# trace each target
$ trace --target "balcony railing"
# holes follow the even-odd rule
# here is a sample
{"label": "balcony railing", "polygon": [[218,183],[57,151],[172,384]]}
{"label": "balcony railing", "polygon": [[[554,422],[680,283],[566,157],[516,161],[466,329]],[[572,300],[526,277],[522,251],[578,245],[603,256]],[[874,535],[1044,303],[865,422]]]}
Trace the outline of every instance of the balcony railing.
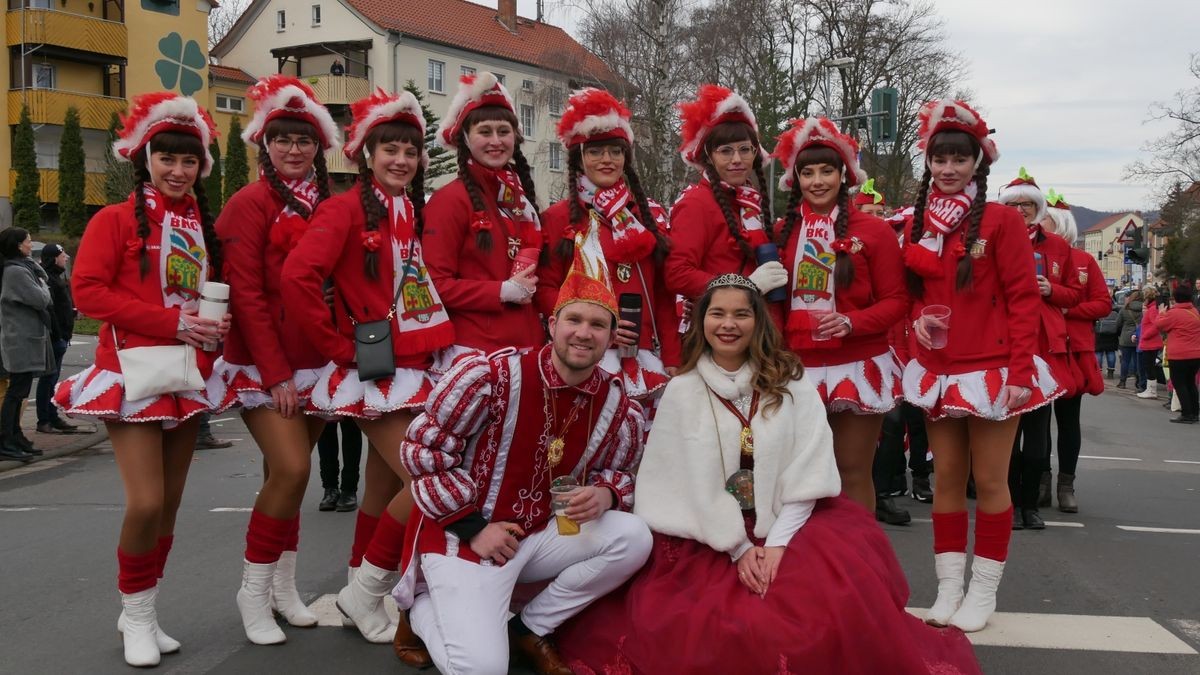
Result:
{"label": "balcony railing", "polygon": [[[39,169],[39,199],[44,203],[58,203],[59,171],[50,169]],[[104,188],[105,175],[101,173],[85,173],[85,204],[99,206],[106,203]],[[9,176],[9,183],[10,195],[15,192],[17,172],[12,169]]]}
{"label": "balcony railing", "polygon": [[20,118],[22,103],[28,105],[32,122],[36,124],[62,125],[68,107],[74,107],[79,111],[81,127],[93,129],[107,129],[113,112],[124,113],[128,104],[125,99],[94,94],[75,92],[53,89],[42,89],[31,88],[9,90],[7,103],[8,119],[13,124]]}
{"label": "balcony railing", "polygon": [[48,9],[26,9],[22,10],[9,10],[6,18],[7,46],[25,44],[45,44],[116,57],[126,57],[128,52],[127,29],[125,23],[63,11]]}
{"label": "balcony railing", "polygon": [[346,105],[370,95],[371,89],[369,80],[365,78],[346,75],[332,75],[327,74],[302,77],[300,79],[310,85],[319,100],[325,104]]}
{"label": "balcony railing", "polygon": [[359,170],[357,164],[348,160],[340,150],[335,153],[329,153],[326,158],[327,164],[327,169],[330,173],[351,174],[358,174]]}

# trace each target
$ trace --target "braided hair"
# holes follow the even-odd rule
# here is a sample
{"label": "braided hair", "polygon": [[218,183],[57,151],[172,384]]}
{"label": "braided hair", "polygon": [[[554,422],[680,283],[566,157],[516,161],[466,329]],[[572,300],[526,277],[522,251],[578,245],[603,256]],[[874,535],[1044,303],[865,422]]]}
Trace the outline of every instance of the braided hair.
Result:
{"label": "braided hair", "polygon": [[[984,156],[973,176],[977,193],[965,217],[967,221],[963,245],[968,253],[960,259],[956,272],[956,289],[961,290],[971,285],[973,266],[970,250],[978,240],[987,199],[987,178],[990,173],[990,161]],[[938,155],[954,155],[974,158],[980,155],[980,147],[975,138],[962,131],[947,131],[936,134],[930,141],[926,159]],[[924,233],[924,215],[932,173],[927,160],[914,206],[913,221],[909,242],[913,246],[920,242]],[[910,269],[906,275],[910,294],[921,298],[924,288],[923,279]]]}
{"label": "braided hair", "polygon": [[[371,129],[364,140],[363,147],[367,152],[358,156],[360,202],[365,212],[364,232],[377,232],[380,223],[390,217],[386,207],[375,194],[373,184],[373,170],[366,155],[372,154],[378,146],[387,143],[403,143],[413,146],[421,158],[424,151],[424,139],[417,128],[405,123],[392,121],[378,124]],[[424,185],[425,169],[423,161],[418,160],[417,169],[406,190],[413,205],[414,225],[414,236],[419,239],[423,232]],[[378,252],[364,249],[364,270],[369,279],[378,279]]]}
{"label": "braided hair", "polygon": [[[517,136],[511,161],[522,185],[526,198],[536,211],[537,207],[535,187],[528,162],[520,148],[522,140],[518,132],[519,126],[517,118],[511,110],[498,106],[485,106],[476,109],[467,114],[461,125],[462,132],[455,142],[457,161],[457,177],[463,183],[475,213],[486,213],[487,210],[481,187],[470,172],[468,163],[471,158],[471,153],[466,137],[470,130],[479,123],[491,121],[509,123]],[[476,246],[482,251],[491,251],[493,240],[490,230],[481,229],[476,232],[475,239]]]}
{"label": "braided hair", "polygon": [[[802,199],[802,192],[800,188],[800,171],[807,166],[825,164],[832,166],[844,175],[846,169],[842,160],[838,153],[832,149],[824,146],[814,146],[801,151],[797,156],[793,169],[792,178],[793,182],[783,226],[776,241],[781,250],[786,247],[799,216],[799,206]],[[837,216],[834,222],[834,239],[845,239],[848,235],[849,205],[849,186],[845,181],[840,183],[837,199]],[[846,288],[852,284],[855,276],[853,263],[850,252],[837,251],[834,269],[835,288]]]}
{"label": "braided hair", "polygon": [[[150,263],[147,241],[150,235],[150,225],[146,210],[146,199],[142,186],[153,181],[147,162],[147,155],[156,152],[196,156],[203,164],[206,156],[205,149],[197,137],[184,133],[165,131],[154,135],[147,144],[148,151],[134,153],[132,157],[134,168],[134,214],[137,224],[136,233],[141,242],[139,253],[139,275],[143,277],[150,272]],[[207,200],[207,196],[198,172],[192,188],[197,204],[211,274],[216,278],[221,278],[221,268],[223,260],[221,243],[215,231],[214,222]]]}
{"label": "braided hair", "polygon": [[[630,145],[622,139],[616,139],[582,143],[568,150],[568,210],[569,222],[576,225],[584,223],[587,218],[582,201],[578,197],[578,177],[583,172],[582,163],[583,149],[596,146],[608,147],[617,146],[623,148],[625,160],[623,170],[625,180],[634,199],[639,221],[656,239],[654,254],[658,260],[664,259],[671,245],[664,233],[660,231],[637,173],[633,165]],[[570,260],[574,253],[574,241],[564,237],[557,245],[555,253],[564,259]]]}
{"label": "braided hair", "polygon": [[[312,215],[309,209],[298,200],[278,175],[277,170],[270,158],[267,146],[274,138],[295,135],[307,137],[315,142],[318,137],[315,127],[308,122],[287,118],[277,118],[266,125],[257,159],[260,168],[269,185],[281,200],[295,213],[306,219]],[[313,162],[318,190],[318,204],[329,196],[328,175],[323,148],[318,146]]]}
{"label": "braided hair", "polygon": [[[749,125],[742,122],[725,122],[714,127],[704,141],[703,171],[709,182],[715,199],[724,217],[731,236],[747,258],[754,259],[754,252],[746,238],[742,233],[742,222],[740,216],[735,213],[731,200],[731,191],[721,187],[719,175],[711,162],[710,155],[715,148],[726,144],[747,141],[753,144],[755,148],[760,148],[760,141],[757,134]],[[773,238],[771,230],[771,204],[765,188],[766,182],[763,166],[762,152],[755,152],[752,168],[760,189],[760,206],[762,213],[761,217],[765,234],[769,240]]]}

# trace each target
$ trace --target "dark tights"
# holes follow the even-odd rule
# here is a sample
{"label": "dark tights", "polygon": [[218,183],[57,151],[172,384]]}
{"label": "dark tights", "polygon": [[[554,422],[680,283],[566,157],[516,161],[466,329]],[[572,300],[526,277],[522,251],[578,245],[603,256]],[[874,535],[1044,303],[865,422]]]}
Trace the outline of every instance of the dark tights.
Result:
{"label": "dark tights", "polygon": [[[1056,421],[1058,430],[1057,447],[1060,474],[1075,475],[1081,448],[1081,429],[1080,424],[1082,395],[1070,398],[1059,398],[1053,402],[1053,415]],[[1047,451],[1044,466],[1044,471],[1050,471],[1050,453]]]}
{"label": "dark tights", "polygon": [[1021,415],[1017,435],[1013,442],[1009,473],[1009,487],[1013,504],[1019,508],[1036,509],[1040,479],[1045,467],[1050,435],[1049,430],[1051,407],[1047,405]]}

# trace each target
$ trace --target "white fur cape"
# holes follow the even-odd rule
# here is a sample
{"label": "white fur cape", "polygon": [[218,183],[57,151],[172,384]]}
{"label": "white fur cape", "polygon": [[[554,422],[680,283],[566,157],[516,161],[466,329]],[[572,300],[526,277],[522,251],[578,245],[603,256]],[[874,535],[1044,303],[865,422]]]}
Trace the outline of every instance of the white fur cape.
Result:
{"label": "white fur cape", "polygon": [[[701,357],[696,370],[675,377],[668,383],[652,426],[636,482],[634,510],[654,531],[695,540],[723,552],[731,552],[747,541],[741,511],[734,497],[724,490],[727,475],[722,475],[721,455],[728,475],[739,469],[740,421],[709,393],[708,386],[721,397],[731,400],[750,392],[751,368],[742,368],[734,382],[720,372],[709,356]],[[755,536],[766,537],[783,504],[839,495],[841,489],[825,407],[808,377],[790,383],[781,407],[768,417],[761,408],[752,420],[756,511]]]}

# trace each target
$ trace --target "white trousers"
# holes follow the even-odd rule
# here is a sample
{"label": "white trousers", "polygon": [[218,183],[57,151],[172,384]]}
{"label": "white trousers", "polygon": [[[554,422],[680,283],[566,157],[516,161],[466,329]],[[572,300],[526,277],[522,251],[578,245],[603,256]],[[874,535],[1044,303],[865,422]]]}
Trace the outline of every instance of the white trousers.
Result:
{"label": "white trousers", "polygon": [[643,566],[651,551],[652,538],[646,523],[630,513],[608,511],[595,521],[583,524],[579,535],[560,536],[552,519],[548,527],[521,542],[515,557],[502,566],[477,563],[440,554],[421,554],[420,563],[427,591],[416,596],[409,616],[414,632],[422,638],[436,666],[445,675],[503,675],[509,671],[508,611],[515,584],[554,580],[521,611],[522,622],[535,633],[543,637],[598,598],[619,586]]}

